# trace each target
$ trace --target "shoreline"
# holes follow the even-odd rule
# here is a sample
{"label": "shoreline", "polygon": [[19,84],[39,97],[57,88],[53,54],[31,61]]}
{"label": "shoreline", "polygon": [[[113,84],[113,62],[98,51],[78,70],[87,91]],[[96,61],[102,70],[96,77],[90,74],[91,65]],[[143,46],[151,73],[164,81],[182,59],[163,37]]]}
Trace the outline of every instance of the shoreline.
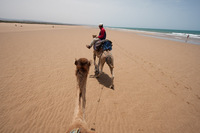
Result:
{"label": "shoreline", "polygon": [[[180,32],[182,33],[176,32],[178,33],[172,32],[173,33],[167,32],[157,32],[153,30],[158,30],[162,31],[163,30],[167,30],[168,32],[168,29],[161,29],[143,28],[137,28],[119,27],[113,27],[109,26],[105,28],[116,30],[126,31],[133,32],[137,32],[138,34],[139,35],[151,37],[162,39],[175,41],[180,42],[184,42],[197,45],[200,45],[200,34],[192,34],[191,35],[190,30],[175,30],[169,29],[169,31],[188,31],[188,33]],[[27,24],[49,25],[62,26],[87,26],[93,28],[95,28],[95,26],[88,25],[70,24],[61,23],[49,22],[32,21],[26,20],[22,21],[18,20],[0,20],[0,23],[10,23]],[[190,35],[189,39],[187,39],[187,35]],[[200,31],[193,31],[196,32],[200,32]],[[138,29],[140,30],[137,30]],[[148,30],[145,30],[146,29]]]}
{"label": "shoreline", "polygon": [[[147,31],[130,29],[126,28],[128,29],[113,28],[109,27],[109,29],[122,31],[135,32],[139,35],[151,37],[156,38],[168,40],[180,42],[181,42],[185,43],[183,42],[189,43],[191,44],[200,45],[200,35],[198,34],[196,35],[190,34],[189,33],[190,36],[188,40],[187,40],[187,36],[188,34],[184,33],[179,33],[181,34],[175,33],[169,33],[159,32]],[[186,41],[186,40],[188,41],[186,42]]]}
{"label": "shoreline", "polygon": [[200,45],[200,39],[192,38],[187,39],[186,37],[178,36],[169,35],[165,34],[155,34],[151,35],[147,34],[139,34],[139,35],[152,37],[162,39],[174,41],[185,43],[197,45]]}

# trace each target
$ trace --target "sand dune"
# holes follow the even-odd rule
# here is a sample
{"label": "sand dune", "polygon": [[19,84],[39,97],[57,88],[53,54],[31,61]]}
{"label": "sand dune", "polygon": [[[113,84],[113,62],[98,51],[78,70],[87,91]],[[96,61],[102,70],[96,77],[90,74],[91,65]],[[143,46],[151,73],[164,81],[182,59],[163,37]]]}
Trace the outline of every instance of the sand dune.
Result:
{"label": "sand dune", "polygon": [[[118,31],[107,29],[107,38],[113,41],[113,53],[115,66],[114,70],[115,76],[115,90],[108,88],[111,82],[109,69],[106,64],[104,68],[104,74],[98,79],[91,77],[94,73],[94,66],[92,65],[88,76],[86,98],[87,98],[86,111],[86,120],[90,128],[94,128],[97,133],[134,133],[198,133],[200,130],[200,94],[200,46],[196,45],[141,36],[134,32]],[[76,81],[74,59],[84,57],[92,61],[92,49],[88,50],[85,45],[90,43],[92,38],[91,35],[99,32],[99,28],[92,28],[80,26],[60,26],[56,25],[54,28],[50,25],[20,24],[6,23],[0,23],[0,120],[0,133],[62,133],[66,132],[72,120],[75,103]]]}

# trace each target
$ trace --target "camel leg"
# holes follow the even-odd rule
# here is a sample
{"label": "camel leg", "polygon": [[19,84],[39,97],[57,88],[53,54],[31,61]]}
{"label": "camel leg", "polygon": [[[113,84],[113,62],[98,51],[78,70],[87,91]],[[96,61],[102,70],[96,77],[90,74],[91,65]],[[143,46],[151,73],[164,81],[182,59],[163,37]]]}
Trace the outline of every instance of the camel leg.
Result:
{"label": "camel leg", "polygon": [[100,74],[99,70],[100,64],[100,62],[101,62],[99,57],[98,65],[96,67],[97,73],[95,73],[97,76],[98,78]]}
{"label": "camel leg", "polygon": [[112,77],[111,80],[112,84],[111,82],[111,88],[114,89],[114,78],[113,67],[111,66],[109,66]]}
{"label": "camel leg", "polygon": [[93,55],[95,70],[93,71],[95,71],[95,75],[98,75],[99,71],[98,67],[96,63],[96,54],[94,52]]}
{"label": "camel leg", "polygon": [[102,59],[101,57],[100,69],[100,75],[103,71],[103,67],[105,63],[105,59]]}
{"label": "camel leg", "polygon": [[94,52],[93,54],[94,66],[96,66],[96,54]]}
{"label": "camel leg", "polygon": [[[102,56],[99,57],[98,68],[98,72],[97,77],[98,77],[102,74],[103,66],[105,62],[106,61],[102,59]],[[100,71],[99,72],[99,70],[100,70]]]}
{"label": "camel leg", "polygon": [[114,74],[113,70],[114,66],[114,61],[112,55],[110,59],[111,59],[110,64],[109,65],[108,63],[112,77],[111,79],[112,81],[111,80],[112,84],[111,82],[111,88],[114,89]]}

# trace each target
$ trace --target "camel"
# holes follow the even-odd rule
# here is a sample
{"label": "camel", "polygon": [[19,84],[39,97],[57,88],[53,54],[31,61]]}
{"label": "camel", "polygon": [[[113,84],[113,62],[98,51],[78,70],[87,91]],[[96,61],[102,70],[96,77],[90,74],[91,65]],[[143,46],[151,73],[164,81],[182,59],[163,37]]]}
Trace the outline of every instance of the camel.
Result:
{"label": "camel", "polygon": [[[103,51],[103,50],[101,47],[98,51],[96,50],[93,51],[93,55],[95,70],[95,74],[97,78],[102,74],[104,63],[105,65],[105,61],[107,63],[110,69],[111,74],[112,76],[111,80],[112,82],[110,88],[114,89],[114,75],[113,71],[114,65],[114,58],[111,52],[112,51],[107,50]],[[99,59],[98,66],[96,63],[96,55]],[[85,47],[89,48],[88,46]],[[100,72],[99,70],[100,68]]]}
{"label": "camel", "polygon": [[[111,51],[102,51],[102,48],[99,52],[94,50],[94,54],[93,54],[95,69],[95,74],[97,78],[102,74],[104,65],[105,63],[106,62],[110,69],[111,75],[112,75],[111,80],[112,82],[110,88],[114,89],[114,75],[113,71],[114,65],[114,59],[112,54]],[[96,63],[96,55],[99,59],[98,66]]]}
{"label": "camel", "polygon": [[85,58],[80,58],[79,60],[75,60],[76,69],[76,73],[75,74],[77,78],[77,85],[78,89],[77,90],[79,98],[79,105],[80,107],[82,103],[82,107],[83,111],[85,110],[86,100],[86,83],[89,70],[90,66],[90,62]]}
{"label": "camel", "polygon": [[73,122],[70,126],[67,132],[68,133],[93,133],[95,132],[88,129],[87,124],[84,117],[84,113],[86,102],[86,83],[89,70],[90,66],[90,62],[85,58],[80,58],[79,60],[75,60],[76,70],[75,74],[77,78],[77,87],[76,102],[74,116]]}

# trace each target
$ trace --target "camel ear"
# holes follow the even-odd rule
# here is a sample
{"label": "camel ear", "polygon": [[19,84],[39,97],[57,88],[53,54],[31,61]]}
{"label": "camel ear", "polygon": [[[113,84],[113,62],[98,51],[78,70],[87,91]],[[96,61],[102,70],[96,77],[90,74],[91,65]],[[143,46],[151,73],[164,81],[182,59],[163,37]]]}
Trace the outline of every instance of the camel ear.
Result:
{"label": "camel ear", "polygon": [[77,65],[78,63],[77,59],[75,59],[75,63],[73,64]]}
{"label": "camel ear", "polygon": [[92,63],[88,62],[88,66],[92,65],[90,64]]}

